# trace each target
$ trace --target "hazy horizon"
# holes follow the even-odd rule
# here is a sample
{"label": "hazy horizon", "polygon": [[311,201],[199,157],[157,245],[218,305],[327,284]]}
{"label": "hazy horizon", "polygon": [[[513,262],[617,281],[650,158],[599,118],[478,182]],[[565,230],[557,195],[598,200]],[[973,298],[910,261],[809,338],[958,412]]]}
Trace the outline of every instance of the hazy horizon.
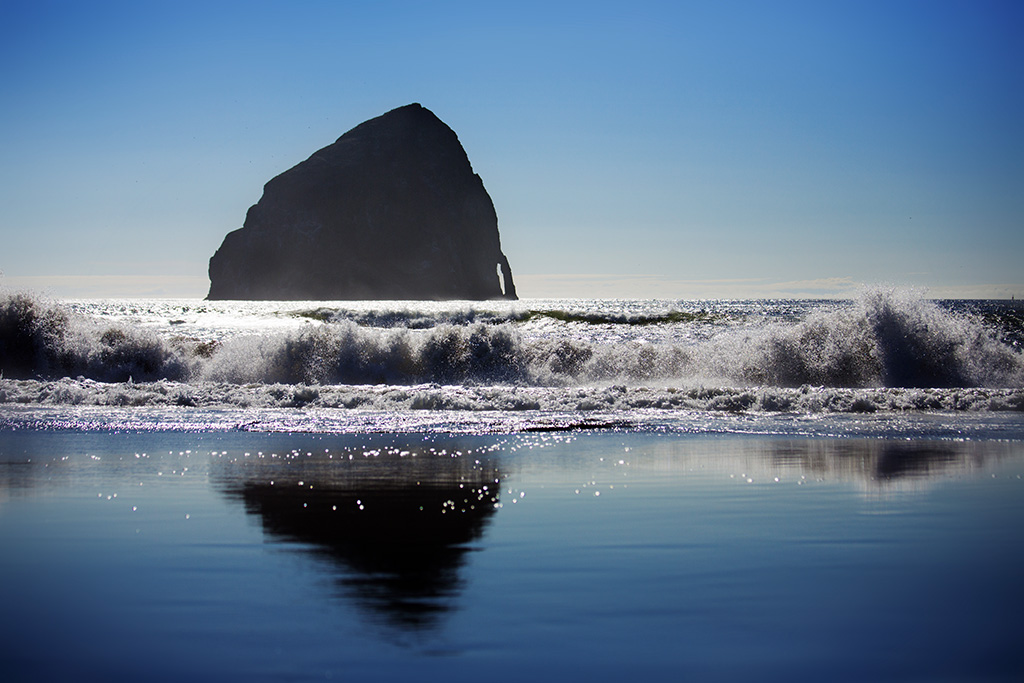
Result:
{"label": "hazy horizon", "polygon": [[496,206],[502,243],[522,298],[849,298],[865,285],[912,287],[933,298],[1024,298],[1024,162],[1024,46],[1024,6],[1010,2],[901,2],[893,3],[523,3],[481,6],[476,3],[251,3],[5,2],[0,10],[0,53],[4,58],[0,175],[0,289],[27,289],[58,297],[205,297],[208,261],[227,233],[238,228],[266,182],[371,117],[419,101],[455,130]]}
{"label": "hazy horizon", "polygon": [[[972,287],[927,287],[888,282],[860,283],[845,279],[814,281],[771,282],[729,281],[655,281],[651,276],[633,275],[560,275],[528,274],[515,277],[521,300],[572,299],[675,300],[679,301],[777,299],[809,300],[818,299],[838,300],[859,298],[865,292],[893,289],[926,299],[1000,300],[1021,299],[1020,285],[983,285]],[[22,292],[60,299],[205,299],[209,286],[209,279],[201,276],[39,276],[7,277],[0,275],[0,294]]]}

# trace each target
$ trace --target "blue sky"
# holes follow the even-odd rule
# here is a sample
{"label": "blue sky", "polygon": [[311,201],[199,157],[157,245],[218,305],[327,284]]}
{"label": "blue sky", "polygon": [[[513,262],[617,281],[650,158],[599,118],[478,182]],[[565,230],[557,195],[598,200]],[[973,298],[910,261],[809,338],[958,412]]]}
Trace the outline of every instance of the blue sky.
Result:
{"label": "blue sky", "polygon": [[1024,296],[1024,9],[1024,3],[971,1],[805,2],[215,2],[0,2],[0,286],[33,288],[60,296],[205,296],[207,260],[260,196],[263,184],[369,117],[418,101],[455,129],[495,203],[502,240],[522,296],[658,296],[666,298],[849,295],[862,283],[924,287],[932,296]]}

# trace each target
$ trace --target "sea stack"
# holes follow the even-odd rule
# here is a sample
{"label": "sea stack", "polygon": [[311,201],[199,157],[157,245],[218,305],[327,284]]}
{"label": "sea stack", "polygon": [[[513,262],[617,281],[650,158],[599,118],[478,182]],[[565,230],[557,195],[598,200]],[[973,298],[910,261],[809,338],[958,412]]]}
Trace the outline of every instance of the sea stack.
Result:
{"label": "sea stack", "polygon": [[210,289],[207,299],[296,300],[414,299],[419,300],[517,298],[509,264],[501,249],[494,205],[453,130],[420,104],[409,104],[358,125],[333,143],[266,183],[262,197],[248,211],[242,228],[228,233],[209,263]]}

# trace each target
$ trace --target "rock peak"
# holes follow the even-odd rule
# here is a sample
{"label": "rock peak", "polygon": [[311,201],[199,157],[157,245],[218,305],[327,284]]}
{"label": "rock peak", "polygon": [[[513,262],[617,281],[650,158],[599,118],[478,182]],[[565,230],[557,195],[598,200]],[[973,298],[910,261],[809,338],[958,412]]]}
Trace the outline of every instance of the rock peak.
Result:
{"label": "rock peak", "polygon": [[510,266],[501,249],[494,206],[455,133],[431,111],[414,102],[360,124],[301,163],[265,183],[262,199],[249,209],[243,227],[228,234],[210,261],[210,299],[465,299],[516,298]]}

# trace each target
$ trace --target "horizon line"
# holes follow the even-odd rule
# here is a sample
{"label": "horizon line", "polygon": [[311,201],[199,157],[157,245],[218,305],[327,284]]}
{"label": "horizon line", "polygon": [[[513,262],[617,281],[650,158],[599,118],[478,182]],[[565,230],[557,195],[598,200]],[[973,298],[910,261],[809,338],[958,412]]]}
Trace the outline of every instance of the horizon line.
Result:
{"label": "horizon line", "polygon": [[[992,283],[965,285],[926,285],[893,281],[860,282],[846,276],[803,280],[774,280],[767,278],[680,279],[650,274],[520,274],[516,276],[520,299],[660,299],[664,300],[781,299],[853,299],[863,290],[880,287],[918,291],[923,299],[990,299],[1001,300],[1024,299],[1024,284]],[[205,276],[189,275],[47,275],[13,276],[0,274],[0,292],[25,291],[55,298],[72,299],[134,298],[149,299],[205,299],[210,280]]]}

